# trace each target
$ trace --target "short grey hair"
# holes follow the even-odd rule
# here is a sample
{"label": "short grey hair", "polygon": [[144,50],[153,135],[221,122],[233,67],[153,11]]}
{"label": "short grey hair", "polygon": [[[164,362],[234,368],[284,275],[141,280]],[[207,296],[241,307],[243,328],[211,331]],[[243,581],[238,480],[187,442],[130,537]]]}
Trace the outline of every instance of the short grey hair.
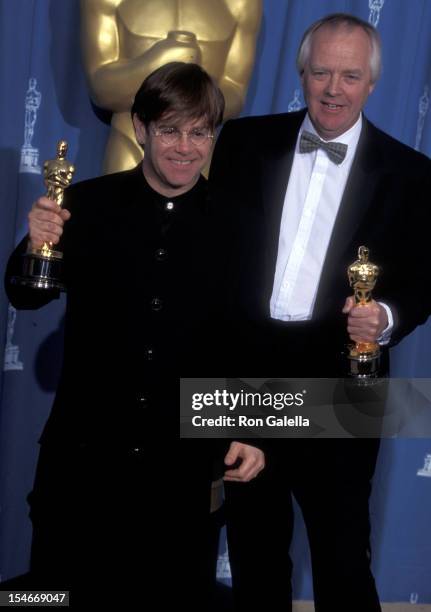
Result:
{"label": "short grey hair", "polygon": [[299,47],[297,55],[296,62],[298,73],[302,76],[310,55],[312,39],[316,31],[324,26],[334,29],[343,28],[351,29],[360,28],[368,35],[371,47],[370,63],[371,77],[372,83],[375,83],[380,77],[382,67],[381,50],[381,39],[377,29],[367,22],[357,17],[347,13],[333,13],[315,22],[308,28],[304,34]]}

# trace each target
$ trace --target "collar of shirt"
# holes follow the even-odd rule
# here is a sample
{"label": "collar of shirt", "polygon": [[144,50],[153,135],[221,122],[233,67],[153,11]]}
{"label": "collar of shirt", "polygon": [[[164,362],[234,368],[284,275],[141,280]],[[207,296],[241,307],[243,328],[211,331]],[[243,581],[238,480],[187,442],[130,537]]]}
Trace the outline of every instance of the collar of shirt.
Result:
{"label": "collar of shirt", "polygon": [[[332,141],[339,142],[347,145],[348,147],[345,159],[343,161],[339,166],[342,167],[346,165],[350,165],[354,157],[360,136],[363,122],[361,113],[356,122],[351,128],[336,138],[330,140]],[[315,135],[325,142],[331,142],[325,139],[324,139],[318,134],[311,121],[309,114],[307,113],[299,131],[298,138],[296,143],[295,154],[299,153],[299,143],[301,135],[304,130],[308,131]],[[316,156],[316,151],[311,154]]]}

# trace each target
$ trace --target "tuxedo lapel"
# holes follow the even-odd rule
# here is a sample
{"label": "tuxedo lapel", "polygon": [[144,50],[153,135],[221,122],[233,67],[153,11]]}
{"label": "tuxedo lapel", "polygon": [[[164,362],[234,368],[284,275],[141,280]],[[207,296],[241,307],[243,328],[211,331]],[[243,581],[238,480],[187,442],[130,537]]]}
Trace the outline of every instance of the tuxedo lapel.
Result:
{"label": "tuxedo lapel", "polygon": [[374,200],[380,174],[380,158],[371,133],[372,127],[365,118],[361,135],[335,222],[322,271],[314,312],[314,316],[319,317],[326,304],[331,304],[335,288],[340,281],[345,282],[346,296],[348,292],[348,287],[345,267],[343,263],[346,259],[352,263],[356,257],[359,244],[353,244],[354,237]]}
{"label": "tuxedo lapel", "polygon": [[267,265],[268,275],[268,282],[267,293],[271,294],[278,249],[281,219],[286,191],[293,162],[296,142],[299,130],[304,118],[306,110],[280,116],[280,123],[277,129],[277,138],[273,139],[270,150],[261,151],[260,161],[261,165],[261,196],[263,204],[265,220]]}

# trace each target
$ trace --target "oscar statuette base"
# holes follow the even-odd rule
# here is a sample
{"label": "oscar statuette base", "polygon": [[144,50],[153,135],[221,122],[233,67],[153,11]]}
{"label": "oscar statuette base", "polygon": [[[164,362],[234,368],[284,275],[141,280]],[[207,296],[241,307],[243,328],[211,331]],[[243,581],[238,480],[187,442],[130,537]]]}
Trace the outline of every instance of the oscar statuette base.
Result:
{"label": "oscar statuette base", "polygon": [[349,375],[357,379],[370,379],[375,378],[378,376],[380,361],[380,349],[378,346],[371,352],[364,352],[358,351],[356,345],[349,345],[347,355],[350,365]]}
{"label": "oscar statuette base", "polygon": [[39,289],[45,289],[50,290],[54,289],[62,291],[66,290],[65,284],[61,281],[62,275],[62,262],[63,256],[61,252],[57,251],[50,251],[48,256],[37,249],[27,253],[23,257],[23,274],[12,278],[13,283],[19,285]]}

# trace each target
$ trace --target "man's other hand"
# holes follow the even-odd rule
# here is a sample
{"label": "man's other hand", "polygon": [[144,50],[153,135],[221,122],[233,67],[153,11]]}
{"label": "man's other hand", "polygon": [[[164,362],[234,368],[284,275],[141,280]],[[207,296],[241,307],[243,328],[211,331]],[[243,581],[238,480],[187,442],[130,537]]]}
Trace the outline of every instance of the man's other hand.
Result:
{"label": "man's other hand", "polygon": [[227,469],[224,476],[224,480],[235,482],[247,482],[255,478],[260,471],[264,469],[265,465],[265,457],[263,452],[259,449],[250,445],[238,442],[232,442],[230,446],[229,450],[224,459],[225,466],[232,466],[238,459],[241,460],[239,467],[232,469]]}

